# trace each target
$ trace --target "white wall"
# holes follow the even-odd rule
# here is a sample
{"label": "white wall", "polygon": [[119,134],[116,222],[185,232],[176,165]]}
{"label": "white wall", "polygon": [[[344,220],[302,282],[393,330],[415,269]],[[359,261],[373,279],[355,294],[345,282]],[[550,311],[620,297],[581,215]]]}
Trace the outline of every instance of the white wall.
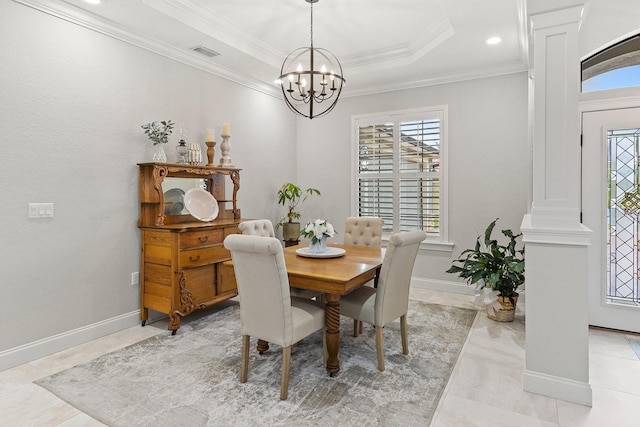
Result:
{"label": "white wall", "polygon": [[318,187],[322,192],[322,197],[310,199],[303,211],[303,222],[316,217],[326,217],[337,227],[339,234],[336,239],[341,240],[344,218],[350,215],[351,153],[351,117],[355,115],[447,104],[449,109],[449,238],[455,245],[453,252],[420,251],[414,271],[414,285],[436,287],[458,281],[456,277],[445,273],[453,258],[475,243],[475,239],[493,219],[500,217],[499,229],[510,228],[518,232],[522,217],[527,210],[531,168],[531,155],[527,137],[527,79],[526,72],[495,77],[360,97],[341,99],[332,113],[319,119],[298,119],[297,133],[298,147],[298,178],[300,185]]}
{"label": "white wall", "polygon": [[[139,270],[138,191],[137,162],[151,161],[152,148],[140,125],[155,120],[185,121],[194,142],[204,141],[205,129],[231,122],[232,161],[242,169],[239,202],[244,217],[277,216],[274,195],[281,183],[295,178],[295,163],[282,161],[283,152],[295,156],[295,119],[281,101],[202,71],[13,2],[5,1],[0,2],[0,118],[2,139],[0,185],[2,197],[0,307],[3,321],[0,330],[0,360],[5,349],[13,349],[123,316],[125,323],[137,322],[139,289],[130,285],[130,273]],[[53,202],[55,216],[51,219],[27,219],[28,202]],[[175,158],[176,132],[166,148],[171,160]]]}
{"label": "white wall", "polygon": [[580,28],[579,43],[579,51],[582,60],[586,58],[608,46],[640,32],[640,5],[637,0],[592,0],[587,2],[583,16],[583,22]]}

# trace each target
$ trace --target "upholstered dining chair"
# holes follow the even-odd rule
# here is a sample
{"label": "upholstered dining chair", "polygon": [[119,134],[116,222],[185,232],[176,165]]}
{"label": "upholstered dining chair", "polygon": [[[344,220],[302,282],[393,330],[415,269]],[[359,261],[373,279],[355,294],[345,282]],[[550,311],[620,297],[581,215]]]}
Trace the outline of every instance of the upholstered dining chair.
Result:
{"label": "upholstered dining chair", "polygon": [[[381,246],[383,219],[378,217],[348,217],[345,223],[344,244],[364,246]],[[362,331],[362,323],[354,318],[354,326],[353,333],[356,338]],[[365,286],[374,287],[378,285],[373,279],[365,284]]]}
{"label": "upholstered dining chair", "polygon": [[374,217],[348,217],[345,223],[344,240],[343,238],[344,244],[367,246],[380,246],[381,242],[383,222],[384,222],[382,218]]}
{"label": "upholstered dining chair", "polygon": [[271,221],[267,219],[260,219],[254,220],[244,221],[237,225],[241,233],[247,235],[252,235],[264,237],[275,237],[275,231],[273,225]]}
{"label": "upholstered dining chair", "polygon": [[224,245],[231,253],[233,261],[240,302],[241,331],[242,341],[240,382],[245,383],[248,377],[250,337],[253,336],[282,347],[282,372],[280,400],[287,400],[291,351],[291,346],[306,337],[324,328],[325,322],[324,307],[315,301],[300,299],[290,297],[289,285],[282,245],[277,238],[232,234],[225,238]]}
{"label": "upholstered dining chair", "polygon": [[[375,326],[375,335],[378,367],[379,371],[384,371],[384,356],[383,327],[399,317],[400,319],[402,350],[403,354],[408,354],[407,320],[410,280],[420,242],[426,238],[426,233],[420,230],[391,234],[381,268],[380,275],[376,288],[364,286],[341,298],[341,314],[352,318],[356,321],[369,323]],[[358,336],[359,328],[354,323],[354,336]]]}
{"label": "upholstered dining chair", "polygon": [[[263,237],[275,237],[275,231],[272,222],[267,219],[260,219],[256,220],[250,220],[241,222],[238,226],[241,233],[245,235],[251,235]],[[301,298],[313,299],[314,298],[318,301],[322,301],[322,294],[314,291],[294,288],[290,290],[291,296]]]}

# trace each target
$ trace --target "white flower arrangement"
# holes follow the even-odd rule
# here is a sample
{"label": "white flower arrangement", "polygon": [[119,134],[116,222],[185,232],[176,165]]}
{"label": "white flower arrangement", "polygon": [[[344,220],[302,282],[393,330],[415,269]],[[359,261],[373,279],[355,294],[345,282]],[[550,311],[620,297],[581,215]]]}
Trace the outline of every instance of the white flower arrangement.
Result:
{"label": "white flower arrangement", "polygon": [[327,237],[333,237],[336,233],[332,224],[327,222],[327,220],[323,219],[317,219],[306,224],[305,228],[301,230],[300,235],[310,239],[312,244],[316,244],[321,241],[322,238]]}

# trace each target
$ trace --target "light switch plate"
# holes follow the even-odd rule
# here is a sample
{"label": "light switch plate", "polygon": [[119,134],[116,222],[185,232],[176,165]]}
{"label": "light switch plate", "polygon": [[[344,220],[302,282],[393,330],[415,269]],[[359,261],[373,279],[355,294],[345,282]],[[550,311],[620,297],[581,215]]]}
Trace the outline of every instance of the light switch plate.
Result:
{"label": "light switch plate", "polygon": [[51,218],[54,216],[53,209],[53,203],[28,203],[28,218]]}

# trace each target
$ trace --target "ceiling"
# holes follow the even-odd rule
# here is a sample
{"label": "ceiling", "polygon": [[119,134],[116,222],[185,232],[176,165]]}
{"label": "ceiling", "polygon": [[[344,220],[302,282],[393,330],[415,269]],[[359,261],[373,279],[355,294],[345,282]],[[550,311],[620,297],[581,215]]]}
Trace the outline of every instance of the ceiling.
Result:
{"label": "ceiling", "polygon": [[[313,5],[313,46],[328,49],[340,60],[347,83],[342,96],[354,96],[527,70],[527,42],[525,0],[495,0],[479,2],[475,0],[321,0]],[[310,46],[310,4],[302,0],[104,0],[98,5],[91,5],[82,0],[14,0],[92,29],[195,66],[269,94],[278,95],[279,91],[274,81],[280,74],[280,68],[286,56],[296,48]],[[207,57],[191,49],[200,45],[220,54],[214,57]],[[496,45],[486,45],[486,39],[498,35],[503,41]]]}

